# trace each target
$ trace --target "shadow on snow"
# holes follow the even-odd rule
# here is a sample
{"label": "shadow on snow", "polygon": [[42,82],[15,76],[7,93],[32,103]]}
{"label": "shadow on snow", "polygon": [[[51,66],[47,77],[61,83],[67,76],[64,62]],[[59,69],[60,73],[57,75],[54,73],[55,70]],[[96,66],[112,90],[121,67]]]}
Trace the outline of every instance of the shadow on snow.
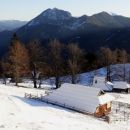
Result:
{"label": "shadow on snow", "polygon": [[35,107],[45,107],[57,109],[69,112],[73,113],[77,113],[74,111],[70,110],[66,108],[63,108],[59,106],[50,104],[51,103],[47,103],[33,99],[29,99],[22,97],[12,95],[12,97],[16,98],[29,105]]}

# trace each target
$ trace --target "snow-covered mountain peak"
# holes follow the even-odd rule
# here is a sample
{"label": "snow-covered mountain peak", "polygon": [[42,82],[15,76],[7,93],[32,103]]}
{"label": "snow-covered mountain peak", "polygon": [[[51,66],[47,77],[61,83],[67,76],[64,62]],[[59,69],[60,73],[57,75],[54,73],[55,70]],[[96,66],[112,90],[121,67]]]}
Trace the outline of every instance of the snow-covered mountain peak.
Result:
{"label": "snow-covered mountain peak", "polygon": [[114,16],[119,16],[119,14],[114,13],[110,11],[103,11],[97,14],[101,14]]}
{"label": "snow-covered mountain peak", "polygon": [[118,16],[118,14],[108,11],[107,12],[108,14],[112,16]]}
{"label": "snow-covered mountain peak", "polygon": [[57,20],[58,19],[63,20],[68,19],[73,16],[70,15],[72,14],[66,11],[55,8],[52,9],[49,9],[45,10],[42,14],[42,16],[47,18],[50,19]]}

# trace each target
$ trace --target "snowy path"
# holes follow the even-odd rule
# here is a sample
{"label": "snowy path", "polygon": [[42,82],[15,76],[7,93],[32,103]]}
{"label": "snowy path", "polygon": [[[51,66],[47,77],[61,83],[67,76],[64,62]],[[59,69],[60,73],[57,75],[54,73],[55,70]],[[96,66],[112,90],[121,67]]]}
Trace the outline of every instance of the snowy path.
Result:
{"label": "snowy path", "polygon": [[112,124],[110,125],[105,122],[96,119],[90,116],[88,116],[71,111],[65,109],[37,101],[32,100],[23,98],[25,92],[34,92],[43,93],[43,91],[39,90],[23,88],[10,87],[6,87],[2,85],[0,85],[0,130],[16,130],[14,129],[21,130],[71,130],[116,130],[116,129],[120,130],[124,129],[126,130],[130,130],[130,129],[125,129],[123,124],[121,128],[117,125]]}

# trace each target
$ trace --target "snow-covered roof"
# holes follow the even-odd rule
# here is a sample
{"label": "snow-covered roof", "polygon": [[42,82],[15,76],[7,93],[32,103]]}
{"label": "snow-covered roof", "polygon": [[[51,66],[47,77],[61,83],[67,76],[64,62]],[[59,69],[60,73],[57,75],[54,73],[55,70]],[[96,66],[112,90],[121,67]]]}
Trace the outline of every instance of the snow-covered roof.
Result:
{"label": "snow-covered roof", "polygon": [[97,110],[96,109],[99,105],[104,103],[104,104],[108,102],[108,101],[112,101],[114,99],[112,98],[107,99],[106,97],[106,94],[102,95],[100,99],[99,97],[100,97],[99,95],[101,91],[99,88],[90,87],[86,87],[86,86],[70,84],[66,83],[67,84],[63,84],[60,88],[56,90],[52,93],[51,94],[44,97],[42,98],[48,101],[49,102],[55,103],[58,104],[67,106],[76,110],[82,111],[85,112],[93,113]]}
{"label": "snow-covered roof", "polygon": [[128,82],[120,81],[115,81],[114,84],[114,88],[119,89],[125,89],[130,88],[130,84],[126,83]]}
{"label": "snow-covered roof", "polygon": [[111,84],[108,82],[105,83],[105,82],[101,83],[98,83],[93,85],[93,87],[98,88],[105,91],[112,91],[113,87],[112,82]]}
{"label": "snow-covered roof", "polygon": [[107,102],[109,102],[115,99],[114,97],[109,94],[106,94],[102,95],[98,97],[99,99],[100,105],[102,105],[106,103]]}
{"label": "snow-covered roof", "polygon": [[109,81],[107,81],[107,84],[113,86],[114,84]]}
{"label": "snow-covered roof", "polygon": [[107,81],[106,83],[105,78],[106,77],[103,77],[95,76],[93,82],[93,87],[98,88],[105,91],[112,91],[113,87],[113,84],[111,82]]}

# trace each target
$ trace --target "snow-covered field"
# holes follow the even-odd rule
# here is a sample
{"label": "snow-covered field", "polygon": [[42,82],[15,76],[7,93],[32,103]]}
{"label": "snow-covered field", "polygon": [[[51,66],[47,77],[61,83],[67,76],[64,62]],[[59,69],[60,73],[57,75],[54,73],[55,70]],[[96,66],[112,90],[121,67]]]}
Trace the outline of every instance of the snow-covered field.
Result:
{"label": "snow-covered field", "polygon": [[[30,99],[25,99],[24,97],[24,93],[27,92],[27,93],[44,94],[44,90],[41,90],[29,88],[19,88],[12,86],[6,86],[1,84],[0,87],[0,129],[5,130],[16,130],[14,129],[21,130],[118,130],[130,130],[130,121],[124,122],[118,122],[110,124],[101,120],[91,116],[85,115],[72,111],[63,108],[48,104],[38,101]],[[126,95],[123,97],[124,101],[126,97],[127,101],[130,96],[128,94],[128,98]]]}

